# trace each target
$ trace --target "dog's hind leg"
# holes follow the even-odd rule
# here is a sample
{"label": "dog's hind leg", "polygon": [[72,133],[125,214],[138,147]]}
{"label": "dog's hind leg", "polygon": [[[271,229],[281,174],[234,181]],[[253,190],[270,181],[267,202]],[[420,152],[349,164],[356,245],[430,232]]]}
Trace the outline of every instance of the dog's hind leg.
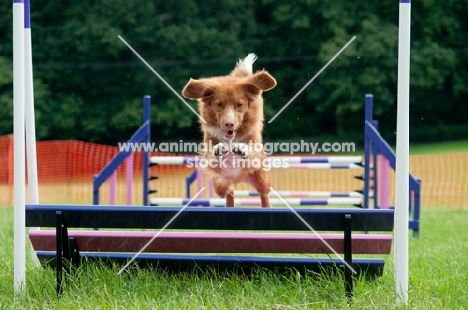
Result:
{"label": "dog's hind leg", "polygon": [[232,187],[233,186],[226,185],[224,184],[214,183],[214,189],[217,195],[221,197],[225,197],[226,201],[226,207],[234,207],[234,191]]}
{"label": "dog's hind leg", "polygon": [[232,187],[230,187],[227,194],[226,195],[226,207],[233,207],[235,206],[234,199],[234,191]]}
{"label": "dog's hind leg", "polygon": [[271,206],[268,195],[270,191],[270,187],[269,189],[270,183],[269,176],[267,172],[261,169],[254,171],[252,175],[250,175],[249,181],[259,193],[261,201],[261,204],[263,208],[271,208]]}

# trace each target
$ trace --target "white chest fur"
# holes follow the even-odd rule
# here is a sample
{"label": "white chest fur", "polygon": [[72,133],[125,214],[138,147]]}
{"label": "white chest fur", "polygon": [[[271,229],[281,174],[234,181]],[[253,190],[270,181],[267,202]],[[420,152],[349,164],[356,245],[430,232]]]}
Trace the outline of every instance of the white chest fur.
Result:
{"label": "white chest fur", "polygon": [[232,179],[237,179],[240,175],[242,171],[242,168],[237,161],[239,158],[239,156],[234,156],[232,152],[228,153],[222,157],[222,165],[221,174],[224,178],[234,180]]}

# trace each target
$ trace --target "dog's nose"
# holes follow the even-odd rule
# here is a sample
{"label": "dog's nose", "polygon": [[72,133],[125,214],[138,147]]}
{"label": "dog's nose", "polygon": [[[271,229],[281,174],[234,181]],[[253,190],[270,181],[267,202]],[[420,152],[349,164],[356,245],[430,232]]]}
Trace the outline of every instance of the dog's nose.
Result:
{"label": "dog's nose", "polygon": [[234,126],[234,122],[226,121],[224,124],[225,128],[228,129],[232,129]]}

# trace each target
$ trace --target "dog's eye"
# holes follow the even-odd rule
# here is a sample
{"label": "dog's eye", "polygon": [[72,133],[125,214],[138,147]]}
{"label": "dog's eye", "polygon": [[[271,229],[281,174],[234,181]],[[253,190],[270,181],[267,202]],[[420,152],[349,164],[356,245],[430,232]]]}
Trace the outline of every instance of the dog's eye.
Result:
{"label": "dog's eye", "polygon": [[222,103],[217,103],[217,107],[219,108],[222,108]]}
{"label": "dog's eye", "polygon": [[242,103],[237,103],[237,108],[241,108],[243,106]]}

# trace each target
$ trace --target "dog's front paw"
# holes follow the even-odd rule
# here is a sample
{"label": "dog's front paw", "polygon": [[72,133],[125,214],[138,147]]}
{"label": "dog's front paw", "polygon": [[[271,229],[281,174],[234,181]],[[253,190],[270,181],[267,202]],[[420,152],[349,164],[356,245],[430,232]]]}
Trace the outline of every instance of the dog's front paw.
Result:
{"label": "dog's front paw", "polygon": [[222,156],[227,154],[229,150],[227,145],[222,143],[219,143],[213,147],[213,155],[216,156]]}
{"label": "dog's front paw", "polygon": [[247,144],[243,143],[233,143],[232,146],[232,152],[235,154],[240,156],[244,158],[248,156],[248,148]]}

